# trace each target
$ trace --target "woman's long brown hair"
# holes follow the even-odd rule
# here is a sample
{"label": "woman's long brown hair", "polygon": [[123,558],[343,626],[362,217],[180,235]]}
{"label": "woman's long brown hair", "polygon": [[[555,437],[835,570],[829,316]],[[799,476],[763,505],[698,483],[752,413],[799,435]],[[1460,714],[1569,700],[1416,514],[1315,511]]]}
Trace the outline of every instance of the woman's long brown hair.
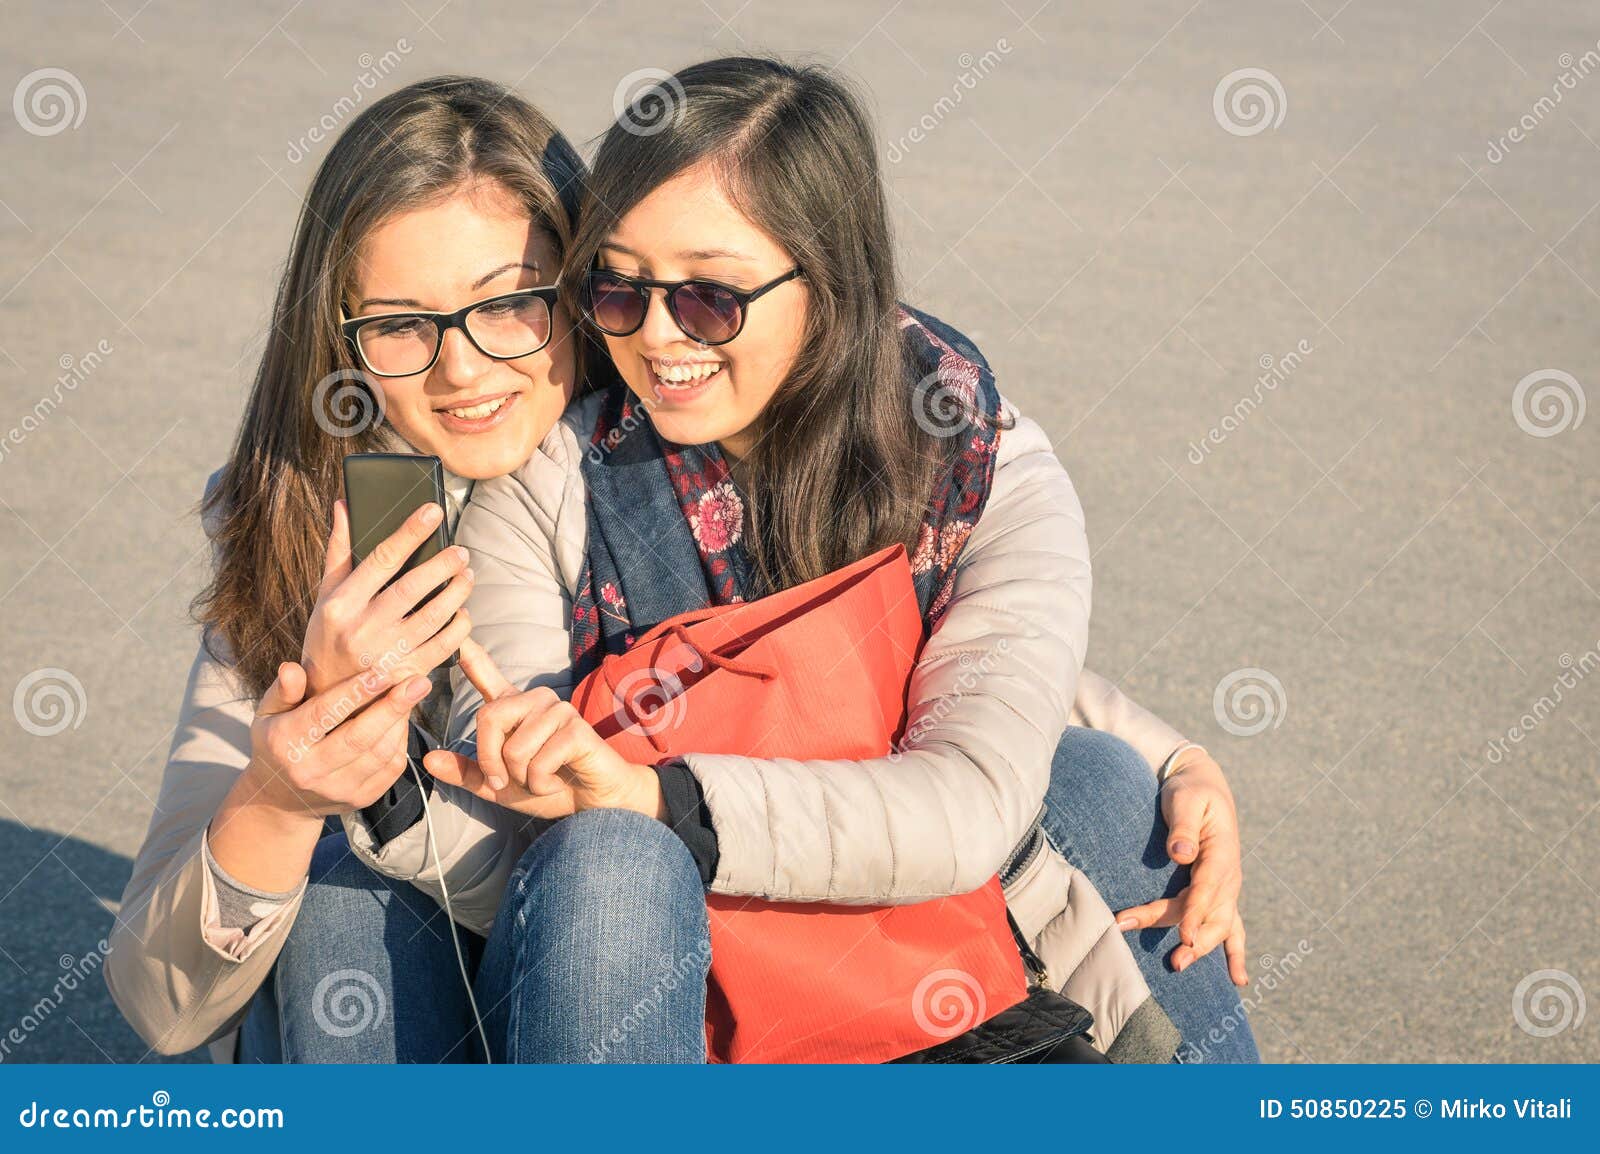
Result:
{"label": "woman's long brown hair", "polygon": [[580,226],[563,273],[563,283],[576,285],[622,217],[654,190],[695,165],[710,163],[735,206],[786,249],[804,273],[809,305],[801,347],[792,369],[758,419],[756,440],[738,468],[751,511],[747,540],[765,588],[781,589],[818,577],[897,541],[913,547],[937,466],[951,447],[923,429],[914,418],[913,374],[901,350],[893,246],[871,123],[850,90],[828,71],[761,58],[728,58],[693,65],[646,91],[603,138],[589,177]]}
{"label": "woman's long brown hair", "polygon": [[283,661],[298,660],[321,574],[333,502],[341,490],[341,459],[348,453],[372,451],[383,441],[377,406],[339,334],[340,309],[363,238],[393,214],[429,204],[472,181],[498,181],[523,201],[533,219],[546,229],[560,254],[569,250],[585,172],[577,152],[543,114],[502,86],[478,78],[440,77],[410,85],[372,104],[341,134],[320,166],[301,210],[262,357],[232,456],[202,506],[216,550],[213,578],[194,603],[208,649],[220,660],[231,663],[252,696],[263,694]]}

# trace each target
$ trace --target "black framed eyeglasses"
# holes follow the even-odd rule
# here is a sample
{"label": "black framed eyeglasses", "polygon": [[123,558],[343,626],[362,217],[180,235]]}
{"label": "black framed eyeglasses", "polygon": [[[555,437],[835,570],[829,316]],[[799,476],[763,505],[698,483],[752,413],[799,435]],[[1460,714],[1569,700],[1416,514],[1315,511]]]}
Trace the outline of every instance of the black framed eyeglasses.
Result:
{"label": "black framed eyeglasses", "polygon": [[680,331],[705,347],[725,344],[736,338],[743,327],[750,303],[781,285],[804,275],[798,266],[776,278],[746,292],[711,280],[661,281],[621,274],[604,268],[589,271],[582,282],[581,303],[585,313],[602,333],[616,337],[627,337],[640,329],[647,316],[651,292],[658,289],[664,292],[666,307]]}
{"label": "black framed eyeglasses", "polygon": [[341,331],[363,369],[377,377],[411,376],[431,369],[440,353],[445,332],[459,328],[478,351],[494,360],[511,360],[537,352],[550,342],[553,329],[553,311],[560,291],[556,285],[527,288],[474,302],[452,313],[418,311],[377,314],[341,320]]}

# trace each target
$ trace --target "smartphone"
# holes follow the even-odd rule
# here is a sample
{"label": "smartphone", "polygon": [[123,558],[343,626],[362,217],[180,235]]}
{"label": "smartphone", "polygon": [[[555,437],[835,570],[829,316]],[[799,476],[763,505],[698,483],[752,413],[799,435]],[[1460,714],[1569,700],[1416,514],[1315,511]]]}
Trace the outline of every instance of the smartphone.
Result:
{"label": "smartphone", "polygon": [[[349,516],[353,563],[357,565],[406,521],[420,507],[431,502],[447,509],[442,464],[437,456],[379,453],[346,455],[343,462],[344,484]],[[415,550],[385,587],[425,562],[449,546],[448,516],[441,520],[434,533]]]}

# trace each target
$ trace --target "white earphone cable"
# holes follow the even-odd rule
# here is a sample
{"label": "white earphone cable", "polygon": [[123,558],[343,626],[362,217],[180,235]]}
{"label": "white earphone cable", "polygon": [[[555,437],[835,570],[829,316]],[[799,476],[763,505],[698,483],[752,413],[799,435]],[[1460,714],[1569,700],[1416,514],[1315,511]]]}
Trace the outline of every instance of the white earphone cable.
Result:
{"label": "white earphone cable", "polygon": [[473,985],[467,970],[456,924],[454,919],[431,814],[428,792],[416,767],[408,757],[407,764],[415,779],[421,793],[426,834],[430,847],[449,928],[466,994],[487,1063],[493,1064],[486,1032],[473,992]]}

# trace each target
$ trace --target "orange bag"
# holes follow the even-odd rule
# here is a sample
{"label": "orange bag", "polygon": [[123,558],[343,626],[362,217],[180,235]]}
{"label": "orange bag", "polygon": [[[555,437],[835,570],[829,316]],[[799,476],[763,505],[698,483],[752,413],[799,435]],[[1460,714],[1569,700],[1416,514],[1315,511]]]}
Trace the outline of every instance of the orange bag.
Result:
{"label": "orange bag", "polygon": [[[694,611],[661,623],[622,654],[610,656],[581,683],[571,699],[580,712],[621,755],[644,765],[684,753],[724,753],[760,757],[863,759],[886,756],[905,725],[907,684],[922,640],[922,619],[905,550],[897,545],[835,573],[758,601]],[[780,902],[708,894],[712,951],[707,1004],[708,1056],[720,1062],[884,1062],[935,1045],[1024,1000],[1027,985],[997,877],[975,892],[909,905],[878,906]]]}

